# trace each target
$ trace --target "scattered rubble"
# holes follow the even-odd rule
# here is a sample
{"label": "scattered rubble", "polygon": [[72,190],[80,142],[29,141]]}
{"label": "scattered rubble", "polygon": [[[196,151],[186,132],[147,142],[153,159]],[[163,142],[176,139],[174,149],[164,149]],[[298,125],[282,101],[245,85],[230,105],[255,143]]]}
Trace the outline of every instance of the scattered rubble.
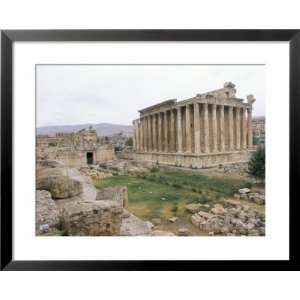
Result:
{"label": "scattered rubble", "polygon": [[254,202],[259,205],[261,205],[265,204],[265,195],[263,190],[258,189],[254,189],[253,191],[247,188],[243,188],[245,189],[240,189],[238,194],[236,194],[233,196],[237,199],[243,199],[249,201]]}
{"label": "scattered rubble", "polygon": [[208,214],[208,212],[200,211],[196,213],[191,216],[191,221],[195,226],[211,235],[243,235],[256,236],[265,234],[265,213],[260,213],[254,209],[251,209],[248,205],[243,205],[239,202],[235,200],[229,200],[225,202],[227,208],[225,208],[220,204],[215,204]]}
{"label": "scattered rubble", "polygon": [[195,213],[201,210],[202,206],[202,204],[195,203],[191,203],[191,204],[186,205],[186,207],[185,207],[187,211],[191,213]]}

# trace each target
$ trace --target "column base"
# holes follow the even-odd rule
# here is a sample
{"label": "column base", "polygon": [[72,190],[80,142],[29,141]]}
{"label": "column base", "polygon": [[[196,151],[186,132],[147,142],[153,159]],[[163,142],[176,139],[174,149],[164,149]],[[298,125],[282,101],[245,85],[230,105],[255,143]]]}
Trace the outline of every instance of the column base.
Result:
{"label": "column base", "polygon": [[222,164],[238,163],[243,162],[248,162],[254,150],[248,150],[244,151],[233,151],[213,153],[203,153],[199,154],[191,153],[176,153],[154,152],[143,153],[141,152],[134,154],[134,159],[141,161],[146,161],[155,163],[159,163],[163,165],[168,165],[181,167],[198,168],[216,167]]}

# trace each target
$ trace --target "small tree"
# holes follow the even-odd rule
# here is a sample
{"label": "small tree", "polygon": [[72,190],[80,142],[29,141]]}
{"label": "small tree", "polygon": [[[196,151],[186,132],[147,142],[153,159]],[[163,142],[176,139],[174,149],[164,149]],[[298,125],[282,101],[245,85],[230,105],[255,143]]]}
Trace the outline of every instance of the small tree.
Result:
{"label": "small tree", "polygon": [[252,176],[258,179],[264,180],[265,178],[265,149],[263,146],[259,146],[254,153],[251,158],[248,167],[248,173]]}
{"label": "small tree", "polygon": [[125,145],[128,146],[133,146],[133,141],[132,137],[129,137],[126,142]]}

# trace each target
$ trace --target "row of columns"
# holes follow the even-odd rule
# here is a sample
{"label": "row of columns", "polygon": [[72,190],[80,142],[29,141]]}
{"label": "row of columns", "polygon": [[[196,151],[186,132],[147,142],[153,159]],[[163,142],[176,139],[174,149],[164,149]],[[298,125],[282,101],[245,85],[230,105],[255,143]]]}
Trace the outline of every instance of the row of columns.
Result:
{"label": "row of columns", "polygon": [[240,150],[252,148],[252,113],[251,108],[242,106],[238,107],[195,102],[195,103],[148,115],[141,118],[133,122],[134,128],[134,147],[137,151],[144,152],[164,152],[193,153],[197,154],[206,153],[213,153]]}

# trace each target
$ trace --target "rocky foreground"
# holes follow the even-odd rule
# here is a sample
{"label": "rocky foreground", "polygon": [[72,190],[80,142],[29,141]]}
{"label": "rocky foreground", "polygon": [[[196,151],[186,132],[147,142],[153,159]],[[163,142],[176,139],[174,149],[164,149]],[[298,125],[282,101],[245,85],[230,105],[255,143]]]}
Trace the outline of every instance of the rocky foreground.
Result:
{"label": "rocky foreground", "polygon": [[[152,223],[144,221],[127,211],[126,208],[128,203],[127,188],[123,187],[106,188],[99,191],[95,189],[90,177],[76,169],[67,167],[58,162],[52,161],[42,161],[37,164],[36,217],[36,235],[57,235],[88,236],[121,235],[125,236],[144,235],[156,235]],[[172,233],[162,232],[162,235],[173,235]]]}
{"label": "rocky foreground", "polygon": [[[192,233],[187,227],[194,226],[205,235],[246,236],[260,236],[265,235],[265,216],[264,209],[256,209],[264,206],[265,200],[264,191],[257,189],[251,190],[247,188],[241,189],[234,195],[234,199],[224,199],[219,203],[209,204],[191,203],[186,206],[186,211],[190,216],[187,222],[191,222],[189,226],[178,225],[179,219],[175,216],[166,221],[170,224],[174,224],[172,232],[164,230],[164,225],[159,218],[155,218],[150,221],[144,221],[127,210],[128,200],[127,187],[111,187],[99,190],[93,186],[92,178],[97,179],[113,175],[109,172],[105,172],[91,168],[84,168],[80,169],[70,168],[56,161],[40,161],[37,168],[36,215],[36,235],[102,236],[107,235],[134,236],[188,236]],[[124,168],[132,167],[136,173],[138,166],[126,164]]]}

